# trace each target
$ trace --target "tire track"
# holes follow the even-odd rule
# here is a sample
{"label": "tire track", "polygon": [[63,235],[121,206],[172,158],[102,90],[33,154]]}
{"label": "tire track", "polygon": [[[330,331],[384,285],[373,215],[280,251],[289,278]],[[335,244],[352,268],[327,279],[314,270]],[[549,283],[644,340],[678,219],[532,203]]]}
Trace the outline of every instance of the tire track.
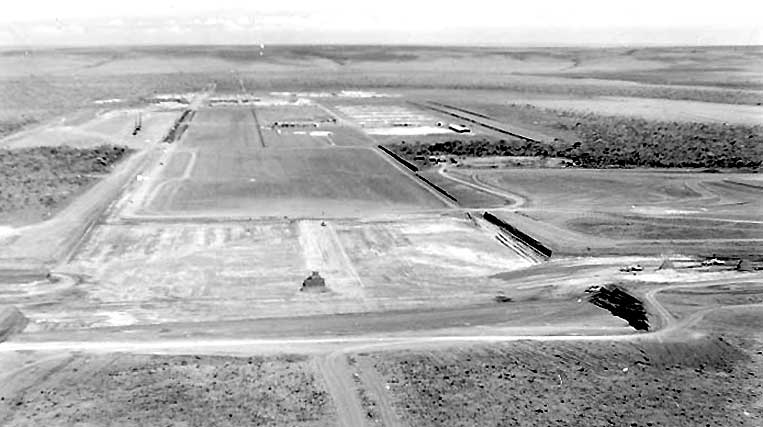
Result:
{"label": "tire track", "polygon": [[482,185],[457,178],[447,173],[445,165],[441,165],[437,170],[438,174],[454,182],[467,186],[476,190],[496,196],[504,199],[511,200],[512,204],[508,207],[515,209],[520,207],[526,203],[526,199],[515,194],[504,191],[501,191],[490,188],[483,184]]}
{"label": "tire track", "polygon": [[364,360],[358,362],[359,374],[362,384],[367,387],[376,399],[375,403],[382,426],[387,427],[402,427],[405,425],[400,419],[394,409],[394,406],[388,390],[388,386],[386,382],[378,372],[375,367],[371,365]]}
{"label": "tire track", "polygon": [[352,372],[346,360],[347,356],[345,351],[341,350],[322,355],[314,359],[316,369],[323,377],[327,388],[332,397],[337,410],[337,420],[339,426],[348,427],[361,427],[366,425],[364,411],[358,395],[358,391],[352,379]]}

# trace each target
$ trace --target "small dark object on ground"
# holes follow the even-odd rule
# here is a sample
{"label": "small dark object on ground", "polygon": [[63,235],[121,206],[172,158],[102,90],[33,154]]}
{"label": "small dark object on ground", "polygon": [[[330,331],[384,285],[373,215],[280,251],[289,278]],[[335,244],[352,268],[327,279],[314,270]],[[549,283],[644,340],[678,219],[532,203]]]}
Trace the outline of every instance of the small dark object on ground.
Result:
{"label": "small dark object on ground", "polygon": [[494,300],[498,303],[503,303],[512,302],[512,298],[508,297],[504,295],[496,295],[494,298]]}
{"label": "small dark object on ground", "polygon": [[634,264],[636,265],[631,265],[623,267],[620,268],[619,271],[624,272],[638,272],[643,271],[643,267],[638,264]]}
{"label": "small dark object on ground", "polygon": [[313,271],[310,276],[303,281],[302,287],[299,291],[323,292],[327,291],[325,283],[325,279],[321,277],[317,271]]}
{"label": "small dark object on ground", "polygon": [[754,268],[752,264],[749,260],[745,259],[740,259],[736,265],[735,269],[738,271],[754,271]]}

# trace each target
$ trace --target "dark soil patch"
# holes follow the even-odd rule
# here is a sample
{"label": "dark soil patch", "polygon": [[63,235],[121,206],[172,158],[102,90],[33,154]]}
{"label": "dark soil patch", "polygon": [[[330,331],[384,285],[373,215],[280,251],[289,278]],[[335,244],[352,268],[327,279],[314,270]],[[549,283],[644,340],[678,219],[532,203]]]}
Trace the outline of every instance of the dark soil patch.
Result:
{"label": "dark soil patch", "polygon": [[755,396],[749,394],[750,385],[759,381],[750,367],[750,359],[745,351],[721,338],[705,338],[690,342],[556,343],[524,342],[480,348],[452,349],[436,352],[413,351],[371,354],[376,367],[389,385],[395,409],[409,425],[424,426],[651,426],[756,426],[763,412],[755,407]]}
{"label": "dark soil patch", "polygon": [[256,357],[242,358],[206,356],[118,355],[77,356],[15,393],[6,396],[0,390],[0,424],[19,426],[47,425],[192,426],[238,426],[247,425],[270,426],[315,426],[332,424],[333,410],[328,393],[318,387],[307,359],[300,356]]}
{"label": "dark soil patch", "polygon": [[708,239],[737,239],[763,238],[763,231],[758,224],[735,223],[724,221],[705,220],[697,218],[676,217],[668,218],[661,217],[656,219],[642,216],[631,216],[608,214],[599,214],[601,215],[580,217],[569,220],[564,224],[570,229],[594,236],[602,236],[614,239],[644,239],[667,240]]}
{"label": "dark soil patch", "polygon": [[0,150],[0,221],[13,223],[37,221],[48,217],[87,187],[112,170],[113,165],[130,154],[131,150],[124,147],[104,145],[99,147],[83,149],[65,146],[59,147],[39,147],[14,150]]}

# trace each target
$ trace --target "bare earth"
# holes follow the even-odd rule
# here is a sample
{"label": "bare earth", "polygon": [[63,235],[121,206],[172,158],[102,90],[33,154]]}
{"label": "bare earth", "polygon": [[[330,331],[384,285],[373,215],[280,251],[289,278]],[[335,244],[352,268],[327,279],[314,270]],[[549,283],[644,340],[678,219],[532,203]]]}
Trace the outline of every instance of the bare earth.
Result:
{"label": "bare earth", "polygon": [[[454,106],[502,105],[519,99],[579,103],[645,117],[654,105],[670,105],[676,120],[745,122],[759,110],[759,80],[749,75],[759,61],[758,47],[728,53],[726,79],[719,79],[713,60],[725,56],[717,48],[633,50],[537,50],[352,47],[341,49],[283,47],[273,49],[273,58],[254,59],[238,48],[136,48],[126,57],[99,50],[37,52],[29,58],[13,52],[0,56],[0,121],[6,129],[0,147],[126,145],[136,151],[45,222],[0,225],[0,425],[270,425],[274,426],[473,425],[760,425],[763,420],[761,337],[760,180],[757,171],[613,170],[560,169],[548,160],[527,160],[533,167],[485,166],[488,162],[461,159],[417,173],[376,146],[420,137],[433,142],[459,137],[445,127],[463,119],[421,105],[434,101]],[[589,302],[591,289],[616,283],[644,305],[648,331],[636,331],[627,321]],[[527,118],[490,118],[486,126],[468,122],[471,137],[512,138],[500,130],[550,133]],[[487,209],[554,250],[549,259],[483,218]],[[326,292],[302,292],[302,281],[315,270],[326,280]],[[193,112],[181,137],[171,143],[162,142],[185,110]],[[143,130],[133,137],[136,114],[143,119]],[[46,70],[45,79],[34,79],[29,70]],[[736,269],[739,258],[751,266]]]}

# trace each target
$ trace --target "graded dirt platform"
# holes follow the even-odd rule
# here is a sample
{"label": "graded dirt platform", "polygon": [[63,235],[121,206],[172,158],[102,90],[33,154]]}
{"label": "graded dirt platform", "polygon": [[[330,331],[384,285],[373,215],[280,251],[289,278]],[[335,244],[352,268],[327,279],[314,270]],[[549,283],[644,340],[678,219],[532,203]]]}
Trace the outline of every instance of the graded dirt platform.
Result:
{"label": "graded dirt platform", "polygon": [[[452,307],[467,303],[479,304],[491,301],[498,289],[507,289],[502,279],[490,277],[502,272],[524,268],[534,264],[461,218],[426,216],[387,222],[288,221],[250,222],[107,224],[97,226],[63,271],[83,280],[56,291],[57,304],[44,305],[32,296],[46,287],[44,282],[27,286],[24,293],[15,296],[36,323],[30,330],[47,330],[136,325],[160,322],[201,322],[290,316],[293,310],[304,316],[308,315],[434,307]],[[298,290],[302,281],[310,271],[319,271],[326,280],[330,293],[323,295],[306,295]],[[76,303],[82,296],[91,302],[87,306]]]}
{"label": "graded dirt platform", "polygon": [[726,104],[690,101],[660,99],[617,97],[595,97],[584,99],[527,99],[511,100],[515,103],[525,103],[548,108],[594,112],[599,114],[633,116],[653,120],[660,120],[692,122],[708,122],[750,125],[763,125],[763,107],[759,106],[745,105],[730,106]]}
{"label": "graded dirt platform", "polygon": [[751,257],[756,257],[763,249],[763,234],[760,227],[763,222],[763,188],[758,173],[725,173],[719,174],[665,170],[591,170],[523,168],[498,170],[488,169],[448,168],[447,174],[468,183],[508,193],[521,203],[512,212],[502,211],[501,215],[561,252],[573,253],[594,253],[598,251],[648,254],[681,253],[700,253],[708,257],[715,253]]}
{"label": "graded dirt platform", "polygon": [[358,217],[384,213],[407,212],[442,208],[448,206],[414,178],[404,173],[374,149],[333,147],[324,134],[298,134],[258,129],[250,109],[206,109],[199,112],[186,136],[169,161],[169,165],[160,180],[154,183],[153,196],[145,207],[145,213],[156,215],[178,214],[203,216],[270,217]]}

